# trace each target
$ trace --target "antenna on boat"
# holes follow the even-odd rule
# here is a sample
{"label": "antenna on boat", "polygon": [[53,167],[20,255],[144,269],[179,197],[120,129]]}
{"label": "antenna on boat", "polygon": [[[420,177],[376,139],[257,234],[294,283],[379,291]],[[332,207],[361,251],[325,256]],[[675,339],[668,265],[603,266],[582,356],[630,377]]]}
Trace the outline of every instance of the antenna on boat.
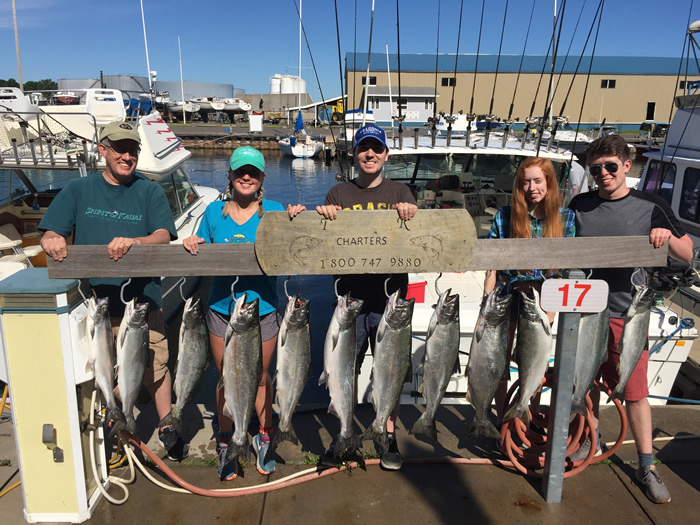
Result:
{"label": "antenna on boat", "polygon": [[399,128],[398,133],[399,145],[399,149],[403,149],[403,122],[406,116],[402,114],[401,85],[400,51],[400,37],[399,14],[399,0],[396,1],[397,22],[397,58],[398,80],[398,97],[397,101],[398,115],[391,118],[394,119],[398,122]]}
{"label": "antenna on boat", "polygon": [[186,102],[184,94],[184,88],[182,68],[181,48],[180,43],[180,38],[178,35],[178,42],[179,60],[181,83],[182,108],[183,116],[183,124],[186,124],[186,112],[185,110]]}
{"label": "antenna on boat", "polygon": [[147,67],[147,74],[149,85],[149,93],[152,99],[153,97],[153,89],[151,77],[152,73],[150,69],[150,65],[149,58],[147,42],[146,30],[144,12],[143,4],[143,0],[140,0],[143,30],[144,34],[144,40],[146,57]]}
{"label": "antenna on boat", "polygon": [[372,0],[371,14],[369,39],[367,61],[367,69],[365,79],[363,110],[362,126],[365,126],[366,115],[368,107],[368,99],[369,77],[370,69],[371,51],[373,31],[374,9],[375,4],[374,0]]}
{"label": "antenna on boat", "polygon": [[22,92],[23,90],[23,82],[22,77],[20,56],[18,35],[17,22],[16,11],[15,0],[12,0],[12,5],[13,19],[16,50],[18,69],[19,87]]}

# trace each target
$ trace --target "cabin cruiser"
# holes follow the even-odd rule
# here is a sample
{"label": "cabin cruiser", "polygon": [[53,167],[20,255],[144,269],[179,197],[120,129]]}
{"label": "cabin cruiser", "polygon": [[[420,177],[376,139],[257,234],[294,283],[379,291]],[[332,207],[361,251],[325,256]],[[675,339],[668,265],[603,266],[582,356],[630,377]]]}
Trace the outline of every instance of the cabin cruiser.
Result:
{"label": "cabin cruiser", "polygon": [[[37,226],[56,194],[71,180],[101,172],[104,168],[104,161],[97,148],[100,129],[112,121],[127,119],[125,107],[129,97],[114,89],[89,89],[81,91],[81,105],[34,106],[18,88],[0,88],[0,196],[0,224],[11,226],[21,242],[12,247],[15,256],[24,251],[26,256],[20,261],[0,260],[0,268],[16,270],[27,265],[45,266],[45,255],[35,253],[38,242]],[[192,185],[182,166],[191,155],[184,147],[157,111],[131,119],[142,139],[137,172],[162,186],[168,199],[178,235],[177,244],[195,232],[207,205],[221,196],[216,189]],[[166,320],[196,285],[197,279],[163,278],[164,307]]]}

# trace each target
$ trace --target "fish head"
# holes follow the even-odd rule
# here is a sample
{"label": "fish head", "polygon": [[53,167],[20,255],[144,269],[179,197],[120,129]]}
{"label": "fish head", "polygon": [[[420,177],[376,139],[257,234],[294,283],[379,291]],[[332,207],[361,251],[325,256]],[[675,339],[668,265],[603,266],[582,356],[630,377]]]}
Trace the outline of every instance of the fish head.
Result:
{"label": "fish head", "polygon": [[310,301],[299,298],[299,292],[295,295],[289,297],[286,309],[285,314],[289,328],[301,328],[309,323],[309,311]]}
{"label": "fish head", "polygon": [[411,322],[415,301],[415,299],[406,300],[400,297],[400,290],[396,290],[388,299],[384,314],[384,317],[389,327],[393,329],[400,329],[405,327]]}
{"label": "fish head", "polygon": [[481,314],[490,325],[495,325],[508,319],[512,297],[512,293],[503,293],[503,287],[497,287],[483,299]]}
{"label": "fish head", "polygon": [[338,322],[342,328],[348,327],[351,324],[356,320],[365,301],[351,297],[350,293],[348,293],[343,296],[338,296],[338,303],[336,307],[336,312],[338,316]]}
{"label": "fish head", "polygon": [[535,288],[531,287],[528,289],[520,292],[521,294],[521,304],[520,315],[534,322],[541,320],[543,315],[546,316],[539,303],[539,293]]}
{"label": "fish head", "polygon": [[134,298],[133,303],[133,308],[131,312],[130,319],[134,324],[146,324],[148,311],[148,303],[136,303]]}
{"label": "fish head", "polygon": [[187,299],[183,311],[182,321],[186,328],[190,329],[201,322],[203,318],[203,314],[201,306],[201,301],[198,295],[196,293]]}
{"label": "fish head", "polygon": [[229,322],[233,327],[235,331],[240,332],[244,331],[257,322],[259,322],[259,298],[256,297],[252,302],[246,303],[247,297],[247,293],[244,293],[236,300],[233,312]]}
{"label": "fish head", "polygon": [[459,320],[459,294],[450,295],[452,289],[449,289],[442,293],[438,301],[437,308],[438,322],[441,324],[447,324]]}

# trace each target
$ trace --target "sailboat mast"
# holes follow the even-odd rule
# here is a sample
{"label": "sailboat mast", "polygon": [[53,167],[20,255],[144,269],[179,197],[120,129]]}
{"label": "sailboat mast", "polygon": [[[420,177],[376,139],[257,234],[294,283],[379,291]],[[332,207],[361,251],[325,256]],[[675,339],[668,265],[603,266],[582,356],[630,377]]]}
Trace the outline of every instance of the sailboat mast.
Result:
{"label": "sailboat mast", "polygon": [[150,67],[148,50],[147,43],[146,31],[143,4],[143,0],[140,1],[141,6],[142,22],[144,34],[144,39],[146,56],[147,66],[147,74],[149,85],[149,92],[152,92],[151,73]]}
{"label": "sailboat mast", "polygon": [[179,64],[180,68],[181,86],[181,92],[182,102],[183,124],[186,124],[186,114],[185,107],[186,103],[184,95],[184,88],[182,68],[181,49],[180,42],[180,38],[178,35]]}
{"label": "sailboat mast", "polygon": [[297,83],[298,89],[298,111],[302,110],[300,107],[301,105],[300,101],[301,97],[301,73],[302,49],[301,45],[302,35],[302,0],[300,0],[299,5],[299,44],[298,67],[298,73],[299,79]]}

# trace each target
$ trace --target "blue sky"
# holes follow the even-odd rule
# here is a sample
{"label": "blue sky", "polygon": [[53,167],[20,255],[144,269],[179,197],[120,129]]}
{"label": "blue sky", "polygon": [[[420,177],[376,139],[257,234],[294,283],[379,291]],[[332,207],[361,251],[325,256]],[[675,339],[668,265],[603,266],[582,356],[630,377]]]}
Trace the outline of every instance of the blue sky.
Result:
{"label": "blue sky", "polygon": [[[298,65],[298,18],[294,0],[265,0],[242,2],[218,0],[144,0],[150,66],[161,80],[179,80],[178,35],[181,39],[183,76],[187,80],[230,83],[250,93],[269,93],[269,78],[275,74],[296,74]],[[146,58],[139,0],[16,0],[23,80],[74,78],[97,78],[101,69],[106,74],[146,75]],[[607,0],[595,55],[655,56],[680,57],[691,0]],[[341,57],[354,50],[364,53],[369,48],[371,0],[303,0],[303,21],[324,97],[340,95],[341,88],[334,3],[338,3]],[[456,53],[460,0],[399,0],[400,47],[402,53]],[[598,0],[568,0],[559,52],[563,56],[570,44],[579,13],[582,17],[570,53],[580,54],[597,6]],[[376,0],[372,36],[372,53],[398,52],[396,0]],[[502,53],[522,54],[532,0],[510,0]],[[18,78],[11,0],[0,1],[0,78]],[[536,0],[532,28],[526,54],[545,54],[552,34],[553,0]],[[487,0],[480,53],[498,53],[506,0]],[[482,0],[464,0],[464,6],[459,53],[476,53]],[[305,43],[303,43],[302,75],[314,100],[320,100],[320,93]],[[692,20],[700,19],[700,1],[693,8]],[[438,3],[440,14],[438,42]]]}

